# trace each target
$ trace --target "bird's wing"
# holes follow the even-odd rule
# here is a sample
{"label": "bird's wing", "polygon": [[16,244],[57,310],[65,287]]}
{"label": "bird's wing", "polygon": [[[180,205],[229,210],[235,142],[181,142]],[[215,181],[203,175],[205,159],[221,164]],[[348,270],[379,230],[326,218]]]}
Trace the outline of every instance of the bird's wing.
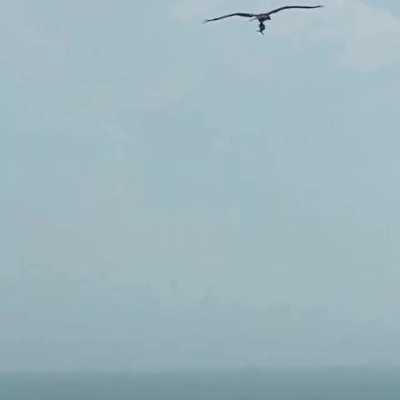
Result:
{"label": "bird's wing", "polygon": [[229,14],[214,18],[205,20],[204,23],[211,22],[211,21],[215,21],[231,17],[235,16],[246,17],[254,17],[255,15],[256,14],[249,13],[245,13],[237,12],[239,13],[235,13]]}
{"label": "bird's wing", "polygon": [[315,6],[284,6],[270,11],[265,14],[269,15],[288,9],[313,9],[323,7],[322,5],[319,5]]}

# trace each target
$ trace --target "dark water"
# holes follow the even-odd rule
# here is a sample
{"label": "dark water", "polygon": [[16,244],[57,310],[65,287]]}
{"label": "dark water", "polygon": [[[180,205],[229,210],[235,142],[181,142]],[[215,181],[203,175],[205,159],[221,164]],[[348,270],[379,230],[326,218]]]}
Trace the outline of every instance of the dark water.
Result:
{"label": "dark water", "polygon": [[0,374],[0,400],[7,400],[115,400],[133,399],[138,400],[257,400],[261,399],[282,400],[367,400],[371,399],[382,400],[400,400],[400,369],[395,369],[288,369],[284,370],[248,370],[224,372],[209,372],[135,375],[119,374]]}

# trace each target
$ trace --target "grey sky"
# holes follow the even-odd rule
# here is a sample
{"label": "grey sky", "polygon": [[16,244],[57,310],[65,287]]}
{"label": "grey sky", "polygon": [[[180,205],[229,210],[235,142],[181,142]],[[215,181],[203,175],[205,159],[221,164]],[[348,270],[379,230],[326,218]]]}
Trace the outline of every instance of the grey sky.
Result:
{"label": "grey sky", "polygon": [[262,38],[256,33],[257,25],[238,20],[203,26],[202,19],[234,10],[255,11],[279,5],[281,1],[213,1],[172,0],[167,2],[98,1],[20,1],[6,2],[0,17],[0,73],[2,78],[0,132],[0,244],[0,370],[117,369],[167,369],[179,367],[400,362],[397,344],[400,324],[397,318],[400,250],[398,99],[400,55],[400,6],[397,1],[326,0],[324,10],[289,12],[275,17]]}

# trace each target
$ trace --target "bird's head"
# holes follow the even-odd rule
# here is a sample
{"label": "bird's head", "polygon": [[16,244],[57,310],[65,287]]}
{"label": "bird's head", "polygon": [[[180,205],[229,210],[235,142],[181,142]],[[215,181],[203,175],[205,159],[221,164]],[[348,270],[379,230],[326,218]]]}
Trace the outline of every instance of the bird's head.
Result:
{"label": "bird's head", "polygon": [[260,21],[260,22],[268,20],[271,20],[271,17],[267,14],[260,14],[258,15],[257,15],[251,19],[251,21],[256,20]]}

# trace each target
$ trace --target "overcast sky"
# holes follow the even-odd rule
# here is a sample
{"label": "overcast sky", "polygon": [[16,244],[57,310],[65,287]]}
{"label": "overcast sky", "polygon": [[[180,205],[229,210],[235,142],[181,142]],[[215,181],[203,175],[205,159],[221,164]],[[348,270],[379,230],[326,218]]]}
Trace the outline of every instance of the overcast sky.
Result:
{"label": "overcast sky", "polygon": [[275,15],[263,38],[256,32],[257,24],[238,19],[203,26],[202,19],[234,11],[260,11],[283,4],[277,0],[257,0],[83,1],[18,0],[4,2],[0,16],[0,219],[0,370],[130,369],[141,370],[254,365],[400,363],[398,314],[400,273],[400,142],[399,131],[400,3],[396,0],[324,0],[325,9],[292,11]]}

